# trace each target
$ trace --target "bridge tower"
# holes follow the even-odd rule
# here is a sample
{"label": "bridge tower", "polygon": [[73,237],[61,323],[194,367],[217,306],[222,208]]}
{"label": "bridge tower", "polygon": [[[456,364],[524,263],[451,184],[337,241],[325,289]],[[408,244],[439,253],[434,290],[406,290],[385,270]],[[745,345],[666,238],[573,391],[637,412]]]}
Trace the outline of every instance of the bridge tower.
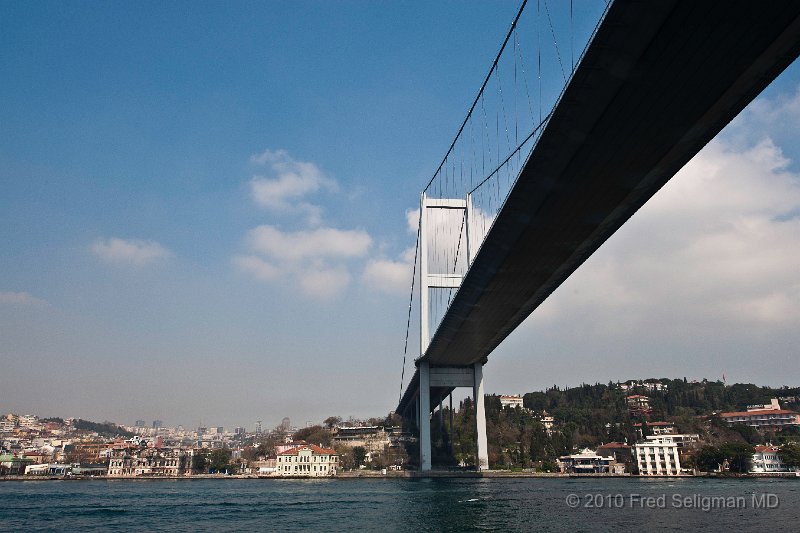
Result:
{"label": "bridge tower", "polygon": [[[419,374],[419,388],[416,414],[419,431],[420,467],[422,471],[431,471],[431,400],[436,399],[441,413],[443,397],[457,387],[472,387],[476,414],[477,456],[477,466],[479,470],[488,470],[488,451],[484,399],[483,366],[484,360],[468,366],[445,366],[431,365],[424,357],[431,340],[429,316],[430,308],[430,289],[459,289],[464,275],[447,272],[431,272],[429,257],[430,212],[436,210],[459,210],[464,212],[465,248],[467,270],[471,263],[470,222],[472,207],[471,196],[467,195],[466,199],[442,199],[430,198],[423,192],[421,196],[420,213],[420,271],[421,275],[420,324],[420,352],[422,356],[417,362]],[[431,391],[436,391],[438,398],[431,398]]]}

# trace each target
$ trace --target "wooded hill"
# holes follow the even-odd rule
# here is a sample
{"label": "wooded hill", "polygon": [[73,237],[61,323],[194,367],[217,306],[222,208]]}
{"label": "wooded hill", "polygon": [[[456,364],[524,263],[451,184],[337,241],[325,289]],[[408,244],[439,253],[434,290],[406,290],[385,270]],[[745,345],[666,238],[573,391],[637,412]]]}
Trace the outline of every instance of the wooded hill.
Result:
{"label": "wooded hill", "polygon": [[[632,443],[641,438],[634,424],[648,420],[673,422],[679,432],[700,434],[704,442],[714,444],[727,442],[760,443],[765,441],[782,442],[800,438],[797,429],[788,429],[778,433],[762,434],[746,426],[729,428],[715,413],[745,410],[748,405],[769,403],[772,398],[779,398],[783,408],[797,409],[800,387],[771,388],[749,384],[728,385],[719,381],[690,382],[685,379],[651,379],[643,380],[642,385],[623,390],[617,383],[584,385],[568,388],[552,387],[542,392],[530,392],[523,395],[524,409],[502,409],[499,395],[485,396],[490,465],[499,468],[522,468],[553,469],[556,458],[584,447],[593,447],[613,441]],[[442,428],[438,415],[432,419],[433,462],[439,466],[473,465],[475,460],[474,404],[468,397],[452,412],[453,426],[451,431],[449,421],[452,414],[445,407]],[[651,409],[650,416],[632,415],[624,398],[633,394],[649,396]],[[540,420],[544,411],[555,419],[555,428],[548,434]],[[659,391],[649,384],[659,383],[666,387]]]}

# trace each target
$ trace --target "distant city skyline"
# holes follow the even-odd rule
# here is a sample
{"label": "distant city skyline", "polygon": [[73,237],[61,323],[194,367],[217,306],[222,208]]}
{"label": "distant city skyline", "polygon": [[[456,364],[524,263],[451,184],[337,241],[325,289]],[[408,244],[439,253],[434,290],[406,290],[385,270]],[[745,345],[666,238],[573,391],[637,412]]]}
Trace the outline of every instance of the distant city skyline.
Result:
{"label": "distant city skyline", "polygon": [[[0,391],[0,410],[125,423],[141,419],[191,427],[203,422],[225,427],[274,428],[286,415],[299,424],[335,416],[364,418],[388,414],[398,399],[419,194],[444,154],[517,10],[517,3],[391,4],[350,1],[205,5],[186,2],[88,5],[47,2],[0,4],[0,186]],[[496,350],[485,370],[486,393],[524,393],[552,386],[652,377],[715,379],[778,386],[800,383],[797,347],[800,343],[800,144],[800,66],[795,63],[649,202]],[[604,1],[575,1],[576,28],[591,28]]]}

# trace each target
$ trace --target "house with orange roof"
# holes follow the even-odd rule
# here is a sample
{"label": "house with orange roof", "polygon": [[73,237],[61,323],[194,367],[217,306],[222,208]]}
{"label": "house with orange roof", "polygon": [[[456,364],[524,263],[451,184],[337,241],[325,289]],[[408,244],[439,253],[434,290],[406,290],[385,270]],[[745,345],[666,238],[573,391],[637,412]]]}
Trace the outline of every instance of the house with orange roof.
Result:
{"label": "house with orange roof", "polygon": [[751,473],[765,473],[798,471],[798,467],[790,467],[784,463],[780,454],[780,448],[772,445],[756,445],[751,464]]}
{"label": "house with orange roof", "polygon": [[782,409],[777,399],[773,399],[770,404],[754,406],[748,407],[748,411],[720,413],[720,417],[729,425],[737,424],[744,424],[759,429],[780,429],[788,427],[795,427],[800,426],[800,414],[793,411]]}
{"label": "house with orange roof", "polygon": [[340,458],[334,449],[324,448],[311,444],[305,444],[279,453],[277,457],[277,474],[283,477],[327,477],[336,475]]}

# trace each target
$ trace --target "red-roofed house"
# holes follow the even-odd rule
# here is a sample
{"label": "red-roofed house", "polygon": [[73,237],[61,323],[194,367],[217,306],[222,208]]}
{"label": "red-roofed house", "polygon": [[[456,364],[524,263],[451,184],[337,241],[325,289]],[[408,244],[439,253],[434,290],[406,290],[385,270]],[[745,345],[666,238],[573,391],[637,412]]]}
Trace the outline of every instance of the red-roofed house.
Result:
{"label": "red-roofed house", "polygon": [[780,453],[780,448],[771,445],[761,446],[763,445],[755,446],[750,472],[755,473],[788,472],[799,470],[795,467],[789,467],[783,462]]}
{"label": "red-roofed house", "polygon": [[651,410],[648,397],[643,395],[630,395],[625,397],[629,412],[633,416],[644,416],[649,417]]}
{"label": "red-roofed house", "polygon": [[756,428],[769,428],[780,429],[785,427],[800,426],[800,414],[790,410],[781,409],[777,399],[773,399],[771,403],[763,406],[754,406],[746,411],[721,413],[720,416],[730,425],[741,423]]}
{"label": "red-roofed house", "polygon": [[305,444],[277,454],[277,473],[281,476],[297,476],[318,477],[335,476],[337,471],[339,457],[335,450],[321,447],[311,444]]}
{"label": "red-roofed house", "polygon": [[280,454],[286,451],[303,446],[307,444],[307,442],[303,440],[299,440],[295,441],[291,441],[287,443],[277,444],[276,447],[276,454]]}

